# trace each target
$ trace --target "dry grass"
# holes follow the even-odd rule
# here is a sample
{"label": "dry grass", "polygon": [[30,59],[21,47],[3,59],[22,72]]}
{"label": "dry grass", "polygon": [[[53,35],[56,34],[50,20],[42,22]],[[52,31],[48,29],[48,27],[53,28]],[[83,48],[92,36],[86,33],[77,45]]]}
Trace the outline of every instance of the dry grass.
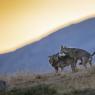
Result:
{"label": "dry grass", "polygon": [[[17,88],[19,92],[20,90],[18,89],[27,89],[26,91],[32,87],[36,86],[37,87],[36,85],[42,85],[40,84],[50,85],[52,87],[56,88],[56,90],[59,94],[57,95],[83,95],[85,94],[83,93],[88,93],[84,95],[94,95],[95,95],[95,88],[94,90],[95,86],[95,66],[93,66],[93,67],[86,70],[80,70],[79,72],[75,73],[64,73],[64,72],[60,74],[53,74],[55,73],[48,74],[38,75],[32,74],[28,74],[30,73],[26,74],[22,73],[10,76],[0,76],[1,81],[2,80],[5,80],[9,85],[9,90],[11,90],[15,88],[16,90]],[[29,94],[24,94],[27,95]],[[44,87],[43,85],[42,87]]]}

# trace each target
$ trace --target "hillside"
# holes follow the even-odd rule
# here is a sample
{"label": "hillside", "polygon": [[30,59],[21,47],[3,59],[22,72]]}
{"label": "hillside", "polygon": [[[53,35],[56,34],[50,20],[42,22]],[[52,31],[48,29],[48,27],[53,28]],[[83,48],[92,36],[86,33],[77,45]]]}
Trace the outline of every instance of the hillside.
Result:
{"label": "hillside", "polygon": [[95,95],[95,66],[93,66],[93,67],[86,70],[79,70],[79,72],[75,73],[64,73],[64,72],[57,74],[53,73],[43,74],[38,74],[40,75],[36,74],[37,75],[29,74],[18,74],[14,76],[0,76],[0,80],[2,79],[6,81],[7,81],[7,82],[9,86],[8,85],[8,90],[6,91],[7,95],[35,95],[33,94],[38,95]]}
{"label": "hillside", "polygon": [[16,50],[16,51],[9,53],[0,55],[0,74],[10,74],[20,72],[24,72],[41,73],[48,73],[52,71],[54,71],[53,70],[48,61],[48,56],[57,52],[60,50],[60,46],[63,45],[65,45],[69,47],[75,47],[84,49],[92,53],[94,51],[95,51],[95,18],[91,18],[89,19],[88,19],[78,23],[70,25],[70,26],[60,29],[54,33],[44,38],[39,41],[32,44],[30,44],[21,48]]}

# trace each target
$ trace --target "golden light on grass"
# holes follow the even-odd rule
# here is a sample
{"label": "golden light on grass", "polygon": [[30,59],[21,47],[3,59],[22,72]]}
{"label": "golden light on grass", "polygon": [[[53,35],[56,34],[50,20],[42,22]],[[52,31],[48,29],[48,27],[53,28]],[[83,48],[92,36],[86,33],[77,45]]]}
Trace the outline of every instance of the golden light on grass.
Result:
{"label": "golden light on grass", "polygon": [[0,53],[3,53],[15,50],[16,49],[31,42],[31,43],[40,39],[55,31],[57,29],[63,27],[72,23],[80,21],[87,18],[91,16],[94,16],[95,12],[95,0],[0,0]]}

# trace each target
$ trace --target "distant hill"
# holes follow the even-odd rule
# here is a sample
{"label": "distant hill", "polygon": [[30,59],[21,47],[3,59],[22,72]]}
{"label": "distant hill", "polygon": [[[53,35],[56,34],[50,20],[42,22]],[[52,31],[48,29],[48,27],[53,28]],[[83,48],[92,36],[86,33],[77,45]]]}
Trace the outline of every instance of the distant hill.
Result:
{"label": "distant hill", "polygon": [[53,70],[48,61],[48,56],[57,52],[60,50],[60,46],[63,45],[70,47],[75,47],[85,49],[90,52],[93,53],[91,52],[95,51],[95,18],[91,18],[76,24],[73,24],[67,27],[60,29],[54,33],[44,38],[39,41],[16,50],[16,51],[9,53],[5,54],[1,54],[0,57],[0,72],[1,74],[10,73],[14,73],[18,71],[24,71],[36,73],[42,73],[49,72]]}

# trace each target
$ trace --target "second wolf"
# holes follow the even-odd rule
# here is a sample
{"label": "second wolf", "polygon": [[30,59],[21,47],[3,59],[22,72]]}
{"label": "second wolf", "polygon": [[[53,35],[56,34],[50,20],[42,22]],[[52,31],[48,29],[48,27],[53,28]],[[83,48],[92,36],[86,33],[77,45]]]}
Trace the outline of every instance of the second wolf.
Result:
{"label": "second wolf", "polygon": [[62,71],[64,68],[65,67],[71,65],[72,71],[75,72],[76,71],[75,67],[76,68],[74,63],[74,59],[69,56],[70,55],[60,56],[59,53],[49,56],[49,62],[54,68],[57,73],[60,67]]}
{"label": "second wolf", "polygon": [[87,51],[82,49],[74,48],[69,48],[61,46],[61,48],[60,53],[63,54],[63,53],[70,56],[70,57],[74,58],[74,62],[77,63],[78,60],[81,60],[81,63],[79,64],[84,65],[85,68],[87,68],[86,64],[89,63],[91,66],[92,64],[92,56],[94,56],[95,55],[95,51],[93,54],[91,54]]}

